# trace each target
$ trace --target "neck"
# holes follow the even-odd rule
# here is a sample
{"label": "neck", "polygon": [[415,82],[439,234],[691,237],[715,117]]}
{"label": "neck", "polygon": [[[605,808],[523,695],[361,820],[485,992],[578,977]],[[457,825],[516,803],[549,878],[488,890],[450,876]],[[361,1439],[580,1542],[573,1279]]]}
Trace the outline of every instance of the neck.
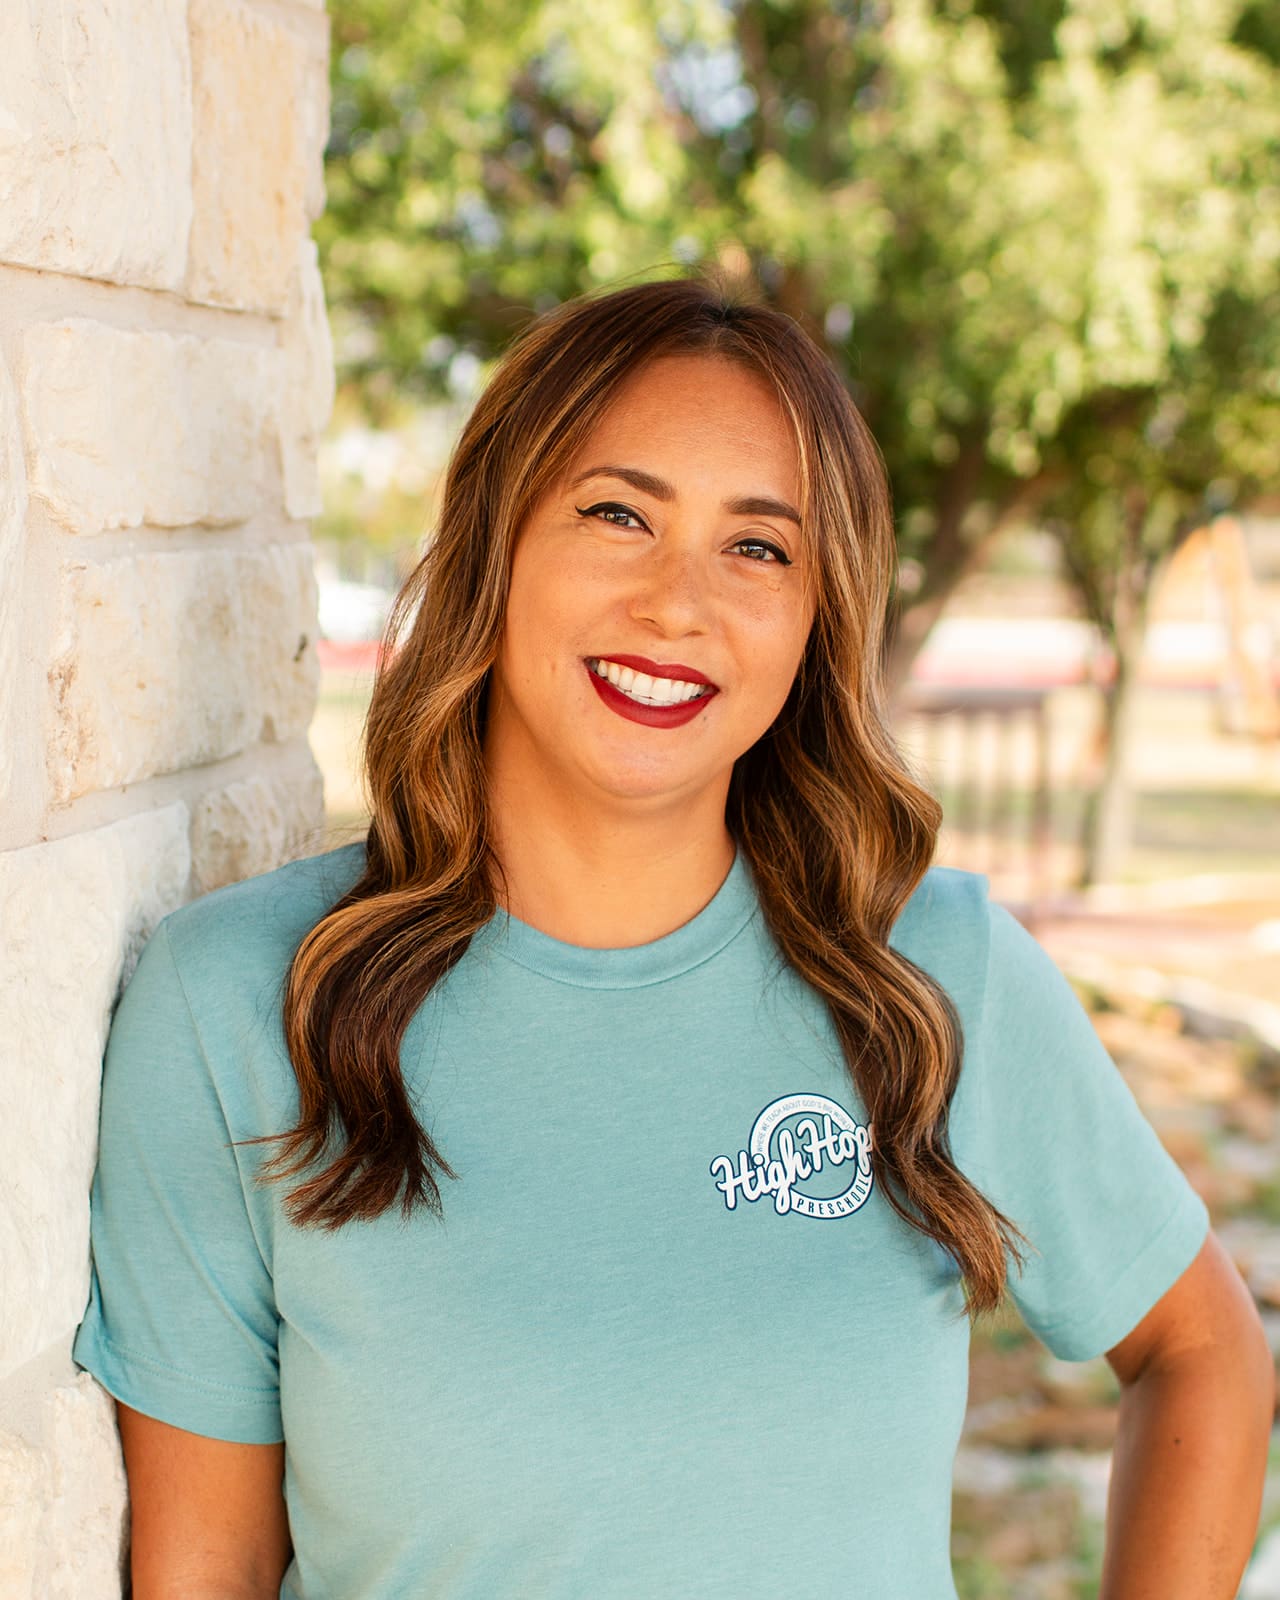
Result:
{"label": "neck", "polygon": [[489,799],[491,842],[507,883],[497,885],[501,905],[522,922],[565,943],[591,948],[620,948],[652,942],[682,926],[706,906],[723,883],[734,861],[735,848],[724,822],[724,796],[711,795],[676,812],[594,800],[589,803],[562,794],[530,792],[527,773],[518,797],[507,790],[498,774],[490,772]]}

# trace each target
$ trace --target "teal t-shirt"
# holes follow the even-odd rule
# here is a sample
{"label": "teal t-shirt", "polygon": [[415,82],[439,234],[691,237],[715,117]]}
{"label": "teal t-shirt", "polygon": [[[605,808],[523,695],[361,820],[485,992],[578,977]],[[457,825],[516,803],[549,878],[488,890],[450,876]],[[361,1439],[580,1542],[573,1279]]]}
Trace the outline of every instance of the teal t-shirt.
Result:
{"label": "teal t-shirt", "polygon": [[[714,899],[687,924],[649,945],[602,950],[569,946],[499,913],[418,1011],[403,1041],[403,1070],[416,1106],[458,1178],[443,1181],[444,1214],[304,1231],[286,1220],[283,1187],[253,1181],[271,1147],[232,1143],[293,1125],[298,1098],[279,1019],[282,982],[297,942],[359,874],[363,847],[355,844],[220,891],[168,916],[149,943],[116,1013],[107,1051],[93,1214],[94,1282],[74,1354],[115,1396],[139,1411],[212,1438],[286,1444],[286,1498],[296,1554],[280,1591],[289,1600],[762,1600],[788,1594],[954,1600],[949,1550],[952,1465],[966,1403],[968,1334],[955,1264],[896,1216],[870,1173],[865,1122],[822,1001],[778,957],[741,854]],[[1209,1226],[1205,1207],[1158,1141],[1058,968],[972,873],[932,868],[897,922],[891,942],[951,992],[967,1041],[950,1123],[954,1159],[1038,1247],[1010,1288],[1027,1321],[1059,1357],[1090,1358],[1124,1337],[1195,1257]]]}

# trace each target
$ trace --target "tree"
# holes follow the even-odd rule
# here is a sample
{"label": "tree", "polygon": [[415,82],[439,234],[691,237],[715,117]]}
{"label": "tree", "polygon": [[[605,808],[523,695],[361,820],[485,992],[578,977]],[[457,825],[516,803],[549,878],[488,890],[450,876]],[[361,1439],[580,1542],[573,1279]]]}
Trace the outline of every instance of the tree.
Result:
{"label": "tree", "polygon": [[1250,13],[1236,17],[1231,40],[1218,5],[1189,5],[1174,14],[1155,4],[1130,6],[1127,16],[1077,13],[1059,30],[1060,56],[1041,77],[1043,100],[1056,130],[1067,137],[1092,197],[1099,248],[1093,273],[1081,282],[1088,302],[1084,350],[1092,372],[1044,454],[1056,481],[1042,508],[1087,616],[1098,626],[1115,664],[1105,695],[1102,780],[1087,809],[1084,882],[1112,878],[1121,870],[1132,830],[1133,797],[1127,759],[1134,690],[1152,593],[1161,570],[1183,539],[1217,512],[1243,504],[1280,474],[1280,111],[1274,47],[1249,45]]}
{"label": "tree", "polygon": [[[883,7],[804,0],[601,5],[449,6],[438,0],[336,0],[330,204],[320,232],[342,372],[377,414],[398,393],[437,394],[460,365],[491,358],[529,314],[586,288],[716,258],[825,341],[882,442],[897,497],[904,555],[917,557],[925,581],[902,622],[899,677],[979,539],[1034,503],[1042,482],[1025,445],[1025,419],[1052,378],[1055,312],[1041,254],[1069,263],[1070,220],[1057,218],[1051,168],[1024,130],[993,22],[912,2]],[[1039,240],[1040,250],[1008,246],[1009,240]],[[1053,424],[1042,404],[1032,429]]]}
{"label": "tree", "polygon": [[[1265,333],[1277,255],[1278,24],[1265,0],[582,0],[331,0],[335,43],[328,213],[318,228],[342,374],[376,417],[401,393],[430,397],[496,354],[529,315],[585,289],[716,259],[824,341],[881,443],[894,489],[904,570],[921,576],[897,615],[890,675],[898,683],[959,577],[1001,530],[1050,509],[1086,601],[1119,639],[1118,596],[1150,576],[1134,550],[1167,549],[1209,483],[1244,486],[1264,472],[1236,458],[1248,438],[1265,454],[1257,407],[1276,390],[1277,359]],[[1250,328],[1252,376],[1240,387],[1236,324]],[[1110,570],[1128,574],[1104,604]]]}
{"label": "tree", "polygon": [[1102,778],[1086,809],[1084,884],[1116,878],[1131,840],[1134,800],[1129,756],[1134,694],[1152,593],[1168,560],[1191,533],[1228,507],[1243,504],[1280,474],[1280,292],[1274,282],[1250,300],[1234,288],[1221,293],[1198,342],[1181,353],[1179,382],[1167,391],[1117,393],[1110,408],[1097,398],[1067,421],[1058,448],[1071,451],[1078,466],[1045,505],[1045,522],[1058,538],[1065,567],[1085,610],[1107,644],[1115,667],[1104,696]]}
{"label": "tree", "polygon": [[338,0],[332,7],[332,129],[327,162],[328,207],[317,228],[335,333],[340,378],[356,389],[375,420],[394,408],[398,397],[433,399],[449,392],[451,376],[493,358],[531,315],[577,293],[628,274],[678,268],[679,226],[690,206],[682,122],[669,115],[661,78],[667,59],[700,41],[727,37],[727,22],[717,0],[682,0],[665,12],[641,0]]}

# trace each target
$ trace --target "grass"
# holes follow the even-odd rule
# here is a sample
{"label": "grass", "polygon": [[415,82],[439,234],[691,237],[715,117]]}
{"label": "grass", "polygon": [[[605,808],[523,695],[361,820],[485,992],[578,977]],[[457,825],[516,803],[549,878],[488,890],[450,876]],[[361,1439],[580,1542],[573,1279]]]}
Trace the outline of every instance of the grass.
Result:
{"label": "grass", "polygon": [[952,1561],[953,1575],[959,1600],[1011,1600],[1011,1591],[1007,1577],[998,1565],[982,1555],[971,1557],[960,1556]]}
{"label": "grass", "polygon": [[[1280,872],[1280,796],[1264,790],[1187,788],[1146,789],[1136,792],[1132,845],[1122,875],[1124,882],[1143,883],[1207,872]],[[973,814],[973,801],[956,786],[940,786],[937,795],[944,809],[944,829],[959,865],[965,856],[985,862],[992,842],[987,829],[969,831],[964,825]],[[1054,852],[1066,857],[1078,852],[1086,795],[1081,788],[1058,786],[1050,797],[1050,836]],[[1000,832],[1011,840],[1029,841],[1034,795],[1029,787],[1007,790],[1001,797]]]}
{"label": "grass", "polygon": [[1274,1177],[1257,1186],[1247,1205],[1237,1208],[1241,1211],[1264,1220],[1270,1224],[1280,1226],[1280,1177]]}

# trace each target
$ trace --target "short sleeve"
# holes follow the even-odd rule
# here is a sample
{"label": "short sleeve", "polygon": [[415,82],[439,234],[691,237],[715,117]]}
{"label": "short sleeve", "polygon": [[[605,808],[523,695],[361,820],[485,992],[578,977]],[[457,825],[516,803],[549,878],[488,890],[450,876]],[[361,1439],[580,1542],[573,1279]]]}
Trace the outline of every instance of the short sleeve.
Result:
{"label": "short sleeve", "polygon": [[272,1443],[283,1439],[278,1393],[277,1318],[271,1275],[247,1208],[241,1166],[163,923],[146,947],[113,1018],[104,1063],[99,1154],[91,1205],[92,1274],[89,1304],[74,1341],[73,1356],[117,1398],[137,1411],[200,1435],[246,1443]]}
{"label": "short sleeve", "polygon": [[976,1049],[980,1087],[976,1112],[979,1161],[970,1175],[986,1195],[1032,1242],[1021,1273],[1012,1261],[1008,1288],[1030,1328],[1061,1359],[1084,1360],[1103,1353],[1129,1333],[1195,1259],[1209,1229],[1208,1210],[1147,1121],[1067,980],[1036,940],[1003,908],[992,903],[986,984]]}

